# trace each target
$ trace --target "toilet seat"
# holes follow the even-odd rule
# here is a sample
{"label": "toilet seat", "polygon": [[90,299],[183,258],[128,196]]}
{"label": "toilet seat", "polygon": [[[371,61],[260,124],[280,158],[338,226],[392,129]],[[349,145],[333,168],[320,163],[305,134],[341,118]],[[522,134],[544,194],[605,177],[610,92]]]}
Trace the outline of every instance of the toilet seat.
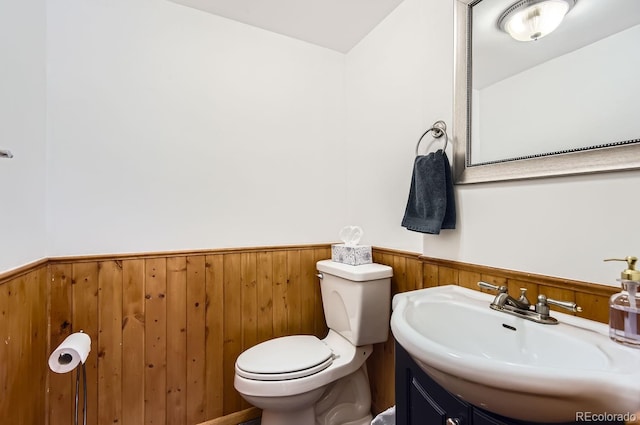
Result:
{"label": "toilet seat", "polygon": [[329,367],[333,362],[334,358],[332,350],[323,342],[315,336],[309,335],[295,335],[293,336],[281,337],[263,342],[243,352],[236,361],[236,372],[239,376],[249,379],[264,381],[277,381],[301,378],[315,374]]}

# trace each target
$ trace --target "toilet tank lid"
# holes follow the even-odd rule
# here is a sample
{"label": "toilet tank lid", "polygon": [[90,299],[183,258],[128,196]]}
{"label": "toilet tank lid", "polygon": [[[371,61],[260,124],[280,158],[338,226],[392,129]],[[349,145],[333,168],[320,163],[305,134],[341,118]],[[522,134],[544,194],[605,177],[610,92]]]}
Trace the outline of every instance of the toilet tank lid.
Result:
{"label": "toilet tank lid", "polygon": [[353,281],[364,281],[381,279],[391,277],[393,274],[393,270],[391,267],[384,265],[375,263],[365,264],[354,266],[346,264],[335,262],[331,260],[323,260],[317,262],[317,270],[321,272],[336,276]]}

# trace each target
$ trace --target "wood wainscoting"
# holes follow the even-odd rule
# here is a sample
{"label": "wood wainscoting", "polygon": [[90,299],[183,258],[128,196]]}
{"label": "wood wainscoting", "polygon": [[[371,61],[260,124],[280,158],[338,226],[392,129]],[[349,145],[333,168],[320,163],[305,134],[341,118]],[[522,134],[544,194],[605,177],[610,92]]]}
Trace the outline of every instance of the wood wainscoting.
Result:
{"label": "wood wainscoting", "polygon": [[[108,259],[52,260],[50,265],[51,285],[51,347],[55,346],[72,331],[84,330],[93,338],[93,348],[87,363],[89,387],[89,424],[194,424],[240,411],[250,407],[235,390],[233,384],[235,359],[243,350],[270,338],[292,334],[306,333],[324,337],[326,329],[315,265],[316,261],[330,257],[329,246],[319,246],[237,250],[200,253]],[[74,392],[72,376],[58,375],[50,378],[49,424],[70,424]]]}
{"label": "wood wainscoting", "polygon": [[[82,330],[92,337],[92,350],[86,364],[88,379],[88,424],[93,425],[120,424],[128,425],[161,424],[192,425],[250,409],[233,388],[234,365],[237,354],[253,345],[273,337],[303,333],[324,337],[327,332],[314,262],[330,257],[330,244],[305,246],[234,249],[191,252],[46,259],[0,276],[0,417],[4,424],[72,424],[76,374],[56,374],[48,371],[48,354],[70,333]],[[393,267],[392,293],[447,284],[455,284],[475,289],[478,280],[507,285],[514,294],[519,287],[527,287],[531,298],[542,292],[552,298],[575,301],[585,309],[581,316],[604,322],[608,321],[608,298],[617,288],[424,257],[418,254],[375,248],[373,261]],[[387,343],[377,344],[368,362],[374,414],[394,405],[394,342],[391,334]]]}
{"label": "wood wainscoting", "polygon": [[49,315],[47,289],[47,259],[29,265],[4,276],[0,274],[0,424],[44,424],[46,415],[48,364],[48,321]]}

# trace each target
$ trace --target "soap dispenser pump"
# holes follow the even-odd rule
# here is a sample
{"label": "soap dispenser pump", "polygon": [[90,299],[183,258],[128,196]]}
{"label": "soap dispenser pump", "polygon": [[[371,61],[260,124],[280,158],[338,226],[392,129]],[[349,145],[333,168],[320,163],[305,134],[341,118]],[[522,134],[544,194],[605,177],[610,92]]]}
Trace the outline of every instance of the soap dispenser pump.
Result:
{"label": "soap dispenser pump", "polygon": [[637,293],[640,289],[640,271],[635,269],[637,257],[629,256],[623,259],[608,259],[604,261],[627,261],[627,268],[621,272],[621,278],[617,280],[621,282],[622,292],[615,294],[611,296],[609,305],[610,309],[609,332],[610,337],[613,341],[636,348],[640,348],[640,294]]}

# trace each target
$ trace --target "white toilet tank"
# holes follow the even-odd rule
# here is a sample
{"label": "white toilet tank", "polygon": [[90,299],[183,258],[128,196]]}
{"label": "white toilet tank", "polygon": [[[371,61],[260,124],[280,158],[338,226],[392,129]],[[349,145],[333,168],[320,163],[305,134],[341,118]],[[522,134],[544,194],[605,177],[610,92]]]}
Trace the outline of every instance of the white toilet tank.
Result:
{"label": "white toilet tank", "polygon": [[393,271],[391,267],[375,263],[355,266],[340,263],[329,260],[317,261],[317,270],[322,274],[321,283],[321,289],[324,312],[328,327],[340,334],[356,346],[378,343],[387,341],[389,330],[391,288],[390,281]]}

